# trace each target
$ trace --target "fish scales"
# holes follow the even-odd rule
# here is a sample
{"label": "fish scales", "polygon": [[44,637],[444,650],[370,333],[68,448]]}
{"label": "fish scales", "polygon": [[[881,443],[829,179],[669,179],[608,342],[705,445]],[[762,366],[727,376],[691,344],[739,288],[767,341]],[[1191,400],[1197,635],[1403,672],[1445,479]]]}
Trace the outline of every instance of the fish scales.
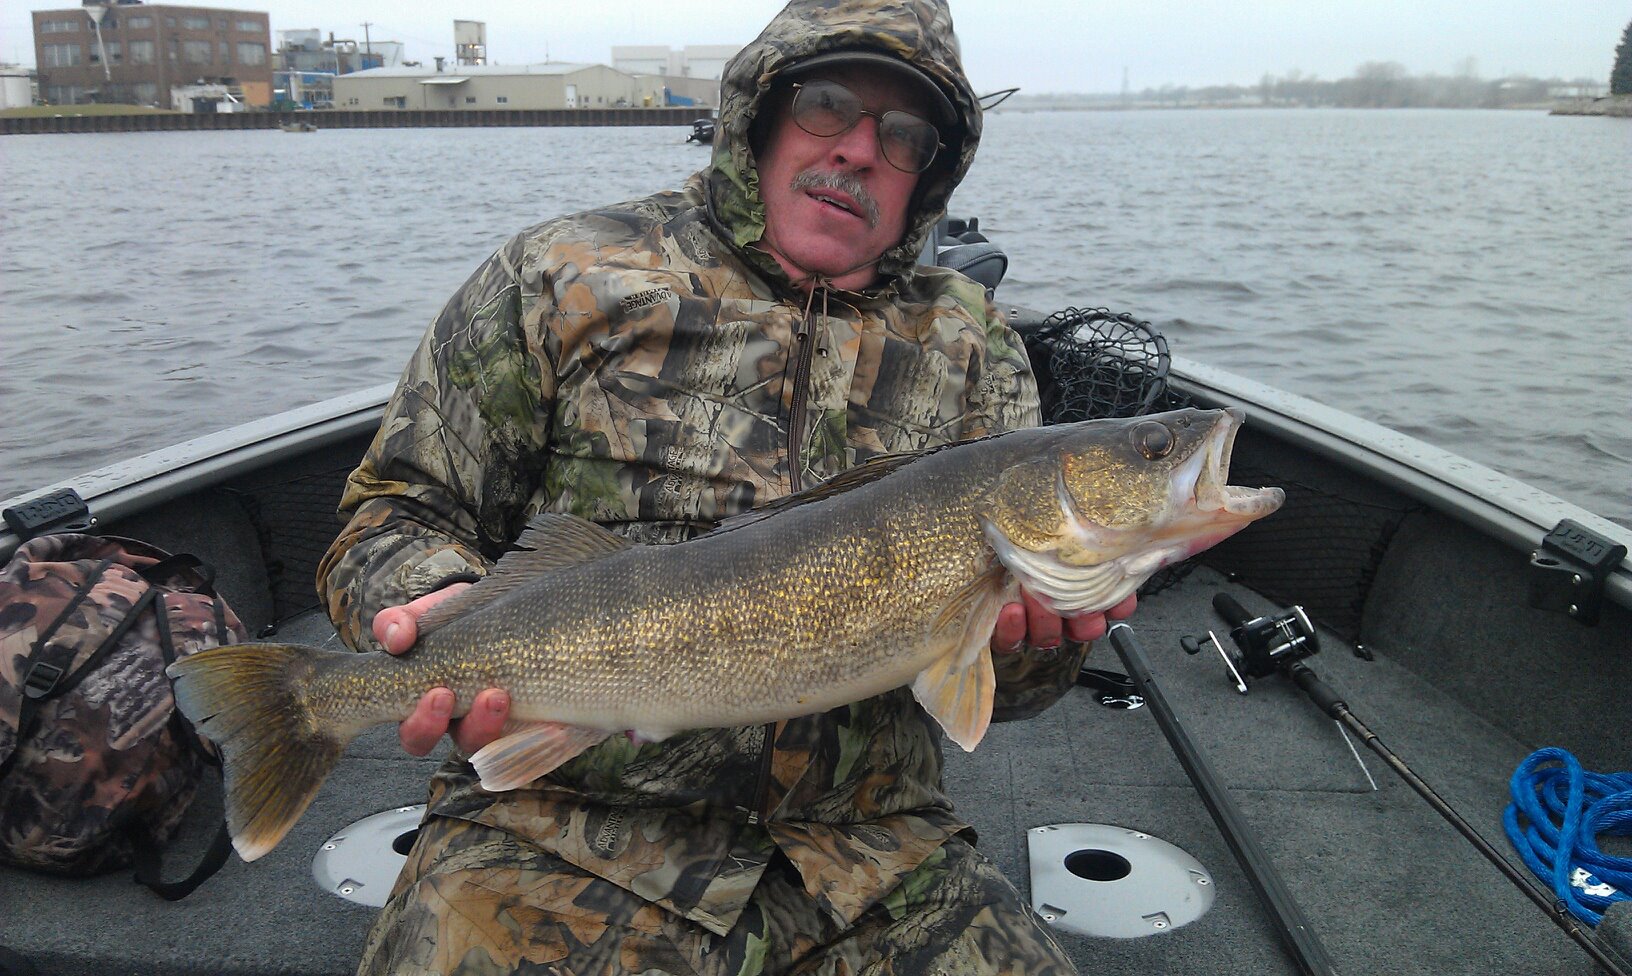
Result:
{"label": "fish scales", "polygon": [[480,690],[496,686],[510,693],[512,718],[529,724],[471,757],[488,789],[514,789],[620,729],[656,739],[689,728],[743,726],[822,711],[905,685],[963,748],[974,748],[990,719],[993,675],[988,645],[999,607],[1022,586],[1060,613],[1101,610],[1125,598],[1154,571],[1217,542],[1280,505],[1279,489],[1241,489],[1224,484],[1238,413],[1190,410],[1124,421],[1098,421],[1021,431],[902,458],[881,459],[692,541],[665,547],[633,547],[591,523],[564,514],[541,517],[485,580],[432,612],[411,655],[343,654],[289,645],[244,645],[202,652],[174,664],[178,705],[226,755],[229,825],[241,855],[250,860],[271,849],[294,822],[351,736],[376,723],[402,720],[430,687],[451,687],[462,715]]}

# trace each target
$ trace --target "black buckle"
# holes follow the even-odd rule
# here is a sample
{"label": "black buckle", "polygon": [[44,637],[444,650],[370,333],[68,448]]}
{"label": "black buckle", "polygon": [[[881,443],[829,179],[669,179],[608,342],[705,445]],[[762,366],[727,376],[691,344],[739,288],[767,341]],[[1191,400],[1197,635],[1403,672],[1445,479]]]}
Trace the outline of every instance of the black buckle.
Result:
{"label": "black buckle", "polygon": [[1607,538],[1571,519],[1563,519],[1544,538],[1539,549],[1531,554],[1529,602],[1532,607],[1564,613],[1586,626],[1597,625],[1606,582],[1627,554],[1627,547],[1613,543]]}
{"label": "black buckle", "polygon": [[34,662],[27,673],[23,683],[23,693],[26,698],[38,701],[49,697],[55,689],[65,672],[63,668],[44,662]]}

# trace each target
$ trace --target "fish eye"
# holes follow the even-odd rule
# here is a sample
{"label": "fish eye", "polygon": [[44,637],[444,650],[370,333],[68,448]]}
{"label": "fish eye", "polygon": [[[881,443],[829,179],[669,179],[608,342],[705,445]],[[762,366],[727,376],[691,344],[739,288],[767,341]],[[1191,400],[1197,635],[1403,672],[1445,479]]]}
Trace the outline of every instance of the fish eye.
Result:
{"label": "fish eye", "polygon": [[1146,459],[1153,460],[1160,459],[1170,453],[1174,446],[1174,438],[1171,431],[1164,424],[1153,421],[1147,421],[1137,425],[1132,432],[1132,441],[1134,446]]}

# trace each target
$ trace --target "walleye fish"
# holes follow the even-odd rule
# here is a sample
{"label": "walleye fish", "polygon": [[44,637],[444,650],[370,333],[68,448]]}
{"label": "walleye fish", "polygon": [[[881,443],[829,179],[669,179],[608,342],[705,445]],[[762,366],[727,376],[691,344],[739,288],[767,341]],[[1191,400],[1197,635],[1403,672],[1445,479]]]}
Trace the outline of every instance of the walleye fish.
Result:
{"label": "walleye fish", "polygon": [[1000,609],[1022,586],[1059,613],[1100,611],[1119,603],[1159,569],[1209,547],[1281,506],[1281,489],[1228,487],[1224,480],[1241,412],[1191,409],[1128,420],[1102,420],[1017,431],[916,454],[876,458],[817,487],[726,522],[709,534],[673,546],[636,546],[579,517],[554,513],[535,520],[483,581],[434,608],[420,623],[420,639],[410,655],[358,654],[291,645],[249,644],[205,650],[170,666],[178,706],[224,755],[227,817],[235,847],[246,861],[269,852],[297,820],[352,738],[365,728],[406,718],[424,691],[443,685],[457,694],[456,717],[484,687],[503,687],[510,695],[512,720],[526,724],[471,757],[486,790],[519,788],[612,734],[630,730],[652,741],[686,729],[749,725],[820,712],[907,685],[957,744],[972,751],[990,723],[995,683],[988,645]]}

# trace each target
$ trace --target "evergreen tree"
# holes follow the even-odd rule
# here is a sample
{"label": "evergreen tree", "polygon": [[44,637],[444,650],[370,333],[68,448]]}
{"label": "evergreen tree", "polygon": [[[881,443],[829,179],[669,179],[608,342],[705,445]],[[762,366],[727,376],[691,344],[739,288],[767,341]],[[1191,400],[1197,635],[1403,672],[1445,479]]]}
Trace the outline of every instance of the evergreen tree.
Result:
{"label": "evergreen tree", "polygon": [[1632,95],[1632,23],[1629,23],[1617,48],[1615,61],[1610,80],[1610,93],[1616,95]]}

